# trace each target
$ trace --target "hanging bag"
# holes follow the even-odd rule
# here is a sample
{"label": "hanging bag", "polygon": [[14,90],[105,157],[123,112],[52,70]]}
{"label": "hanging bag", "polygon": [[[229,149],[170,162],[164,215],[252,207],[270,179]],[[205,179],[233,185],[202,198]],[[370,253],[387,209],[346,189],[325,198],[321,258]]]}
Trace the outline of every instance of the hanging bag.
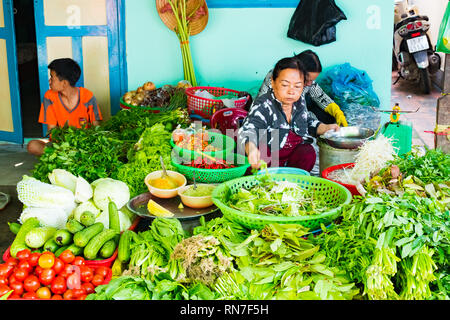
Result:
{"label": "hanging bag", "polygon": [[301,41],[316,46],[327,44],[336,41],[336,24],[342,20],[348,20],[340,8],[337,7],[334,0],[300,0],[300,1],[290,21],[287,36],[292,39]]}
{"label": "hanging bag", "polygon": [[440,27],[437,44],[436,47],[436,51],[448,54],[450,54],[450,2],[449,2],[442,21]]}

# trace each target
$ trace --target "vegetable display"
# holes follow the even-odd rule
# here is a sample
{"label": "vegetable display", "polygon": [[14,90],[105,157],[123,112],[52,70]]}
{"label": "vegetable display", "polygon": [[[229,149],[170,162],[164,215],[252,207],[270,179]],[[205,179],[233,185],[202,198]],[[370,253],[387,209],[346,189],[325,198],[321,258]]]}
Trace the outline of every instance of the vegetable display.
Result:
{"label": "vegetable display", "polygon": [[0,297],[9,292],[8,299],[21,299],[84,300],[90,294],[94,292],[96,287],[103,285],[109,282],[111,274],[111,269],[103,266],[99,267],[91,267],[86,265],[85,261],[82,257],[76,256],[69,250],[65,250],[57,257],[51,252],[33,252],[28,249],[24,249],[17,252],[16,258],[10,256],[4,264],[0,264]]}
{"label": "vegetable display", "polygon": [[203,169],[227,169],[236,167],[235,165],[231,164],[229,164],[225,161],[221,159],[217,159],[216,161],[212,160],[209,158],[204,158],[200,157],[184,165]]}

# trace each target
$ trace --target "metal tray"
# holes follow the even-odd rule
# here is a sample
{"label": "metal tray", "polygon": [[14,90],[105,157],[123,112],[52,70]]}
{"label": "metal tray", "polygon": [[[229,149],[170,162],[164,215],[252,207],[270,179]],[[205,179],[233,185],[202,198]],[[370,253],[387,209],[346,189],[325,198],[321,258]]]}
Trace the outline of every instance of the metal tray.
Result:
{"label": "metal tray", "polygon": [[211,214],[219,210],[215,205],[206,208],[200,209],[194,209],[183,205],[183,208],[180,209],[181,198],[178,196],[168,199],[164,199],[153,196],[151,193],[147,192],[137,196],[133,198],[128,202],[127,207],[130,211],[141,217],[153,219],[157,217],[149,213],[147,209],[147,202],[151,199],[170,211],[174,213],[174,216],[170,218],[176,218],[180,220],[184,220],[197,219],[202,216],[206,215]]}
{"label": "metal tray", "polygon": [[361,146],[366,141],[374,136],[374,130],[368,128],[364,128],[353,126],[349,127],[341,127],[339,131],[331,130],[324,133],[321,137],[326,143],[332,147],[342,149],[355,149]]}

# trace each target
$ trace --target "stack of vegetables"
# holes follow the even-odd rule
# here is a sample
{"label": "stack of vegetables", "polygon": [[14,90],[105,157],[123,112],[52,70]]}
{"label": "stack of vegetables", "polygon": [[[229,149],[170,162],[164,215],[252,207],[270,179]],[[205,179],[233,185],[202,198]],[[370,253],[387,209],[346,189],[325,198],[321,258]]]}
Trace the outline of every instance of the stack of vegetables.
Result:
{"label": "stack of vegetables", "polygon": [[[340,220],[331,228],[322,227],[322,234],[311,236],[308,229],[300,225],[270,224],[261,230],[250,230],[223,217],[206,222],[201,218],[201,225],[188,234],[177,219],[156,218],[148,230],[140,232],[127,231],[127,236],[122,235],[118,258],[122,269],[109,284],[100,286],[87,299],[291,299],[403,299],[407,300],[434,299],[448,300],[449,280],[448,272],[450,187],[448,172],[450,157],[437,150],[429,150],[424,156],[414,153],[395,158],[372,179],[365,182],[366,196],[356,196],[350,205],[344,207]],[[395,183],[395,189],[387,191]]]}
{"label": "stack of vegetables", "polygon": [[[187,111],[179,109],[156,114],[143,110],[132,109],[128,110],[122,110],[99,126],[89,128],[77,129],[72,127],[54,128],[52,134],[53,146],[45,148],[44,153],[40,158],[31,175],[38,180],[48,183],[50,173],[55,169],[63,169],[76,176],[80,176],[90,183],[101,178],[110,178],[123,181],[129,185],[131,197],[141,193],[145,188],[144,180],[141,176],[143,169],[147,173],[160,169],[159,156],[163,155],[166,164],[170,162],[168,155],[170,151],[170,135],[175,125],[186,126],[190,121]],[[149,134],[155,134],[155,139],[149,139]]]}

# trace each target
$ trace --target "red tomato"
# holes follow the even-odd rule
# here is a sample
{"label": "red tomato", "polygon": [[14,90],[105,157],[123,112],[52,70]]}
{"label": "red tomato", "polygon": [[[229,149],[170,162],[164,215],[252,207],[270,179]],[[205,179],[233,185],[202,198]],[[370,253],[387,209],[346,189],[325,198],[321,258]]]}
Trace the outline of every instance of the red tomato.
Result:
{"label": "red tomato", "polygon": [[49,288],[47,287],[40,287],[36,292],[37,297],[40,299],[50,299],[51,295],[51,292]]}
{"label": "red tomato", "polygon": [[81,285],[80,273],[74,272],[67,277],[67,287],[70,289],[79,289]]}
{"label": "red tomato", "polygon": [[20,282],[23,282],[26,277],[28,276],[29,272],[24,268],[19,268],[15,270],[13,274],[14,274],[15,279]]}
{"label": "red tomato", "polygon": [[67,289],[66,282],[65,278],[59,275],[55,277],[55,278],[51,284],[51,289],[52,293],[60,295],[64,293],[66,290]]}
{"label": "red tomato", "polygon": [[40,275],[39,276],[39,280],[41,284],[46,285],[50,285],[54,279],[56,274],[54,270],[52,269],[43,269]]}
{"label": "red tomato", "polygon": [[90,267],[86,266],[80,266],[80,275],[81,281],[86,282],[91,282],[94,276],[94,272],[93,271]]}
{"label": "red tomato", "polygon": [[65,263],[72,263],[74,261],[75,257],[75,255],[69,250],[65,250],[60,254],[59,258]]}
{"label": "red tomato", "polygon": [[22,298],[25,299],[29,299],[33,300],[38,299],[38,298],[35,292],[31,291],[29,292],[27,292],[23,294]]}
{"label": "red tomato", "polygon": [[8,279],[9,284],[10,283],[12,282],[19,281],[15,278],[14,274],[14,273],[10,275]]}
{"label": "red tomato", "polygon": [[6,260],[5,264],[13,266],[17,266],[19,261],[18,259],[11,257],[10,257]]}
{"label": "red tomato", "polygon": [[15,281],[11,283],[10,282],[9,287],[14,290],[14,294],[22,295],[24,291],[24,287],[22,282]]}
{"label": "red tomato", "polygon": [[104,277],[98,274],[95,274],[91,282],[95,287],[100,285],[103,284],[104,280]]}
{"label": "red tomato", "polygon": [[26,277],[23,283],[24,287],[25,290],[29,292],[35,292],[40,286],[39,279],[37,276],[33,275],[30,275]]}
{"label": "red tomato", "polygon": [[46,252],[40,255],[38,262],[39,266],[40,266],[43,268],[52,268],[54,264],[55,258],[54,254],[50,252]]}
{"label": "red tomato", "polygon": [[52,300],[63,300],[63,297],[61,295],[57,294],[56,294],[52,296],[51,299]]}
{"label": "red tomato", "polygon": [[54,264],[52,268],[55,272],[57,274],[58,274],[63,270],[65,265],[64,266],[64,262],[58,258],[55,258]]}
{"label": "red tomato", "polygon": [[73,299],[73,293],[72,289],[69,289],[65,291],[63,295],[63,299],[65,300],[69,300]]}
{"label": "red tomato", "polygon": [[3,285],[8,285],[9,281],[8,282],[8,277],[4,276],[0,276],[0,285],[5,284]]}
{"label": "red tomato", "polygon": [[84,257],[78,256],[76,256],[72,263],[73,265],[80,266],[85,265],[85,261]]}
{"label": "red tomato", "polygon": [[35,275],[39,276],[44,269],[38,265],[37,265],[34,270]]}
{"label": "red tomato", "polygon": [[0,285],[0,297],[6,294],[10,291],[12,290],[9,286],[5,285]]}
{"label": "red tomato", "polygon": [[17,251],[16,258],[19,260],[27,260],[31,254],[31,250],[29,249],[24,249],[22,250],[18,252]]}
{"label": "red tomato", "polygon": [[109,270],[109,268],[104,266],[101,266],[96,268],[94,274],[96,274],[101,275],[104,279],[109,273],[110,268]]}
{"label": "red tomato", "polygon": [[41,255],[41,253],[37,252],[33,252],[28,259],[28,263],[29,262],[31,266],[36,267],[34,266],[38,265],[38,262]]}
{"label": "red tomato", "polygon": [[28,271],[29,272],[31,272],[33,268],[29,262],[28,260],[20,260],[19,264],[18,264],[17,268],[22,268]]}
{"label": "red tomato", "polygon": [[13,272],[14,266],[9,265],[4,263],[5,264],[0,264],[0,276],[2,276],[9,277]]}
{"label": "red tomato", "polygon": [[87,283],[83,283],[81,286],[85,289],[87,295],[88,294],[93,293],[95,290],[95,288],[93,284],[91,283],[85,282]]}
{"label": "red tomato", "polygon": [[86,290],[82,287],[76,289],[72,289],[73,294],[73,298],[77,299],[81,297],[82,296],[86,295]]}

